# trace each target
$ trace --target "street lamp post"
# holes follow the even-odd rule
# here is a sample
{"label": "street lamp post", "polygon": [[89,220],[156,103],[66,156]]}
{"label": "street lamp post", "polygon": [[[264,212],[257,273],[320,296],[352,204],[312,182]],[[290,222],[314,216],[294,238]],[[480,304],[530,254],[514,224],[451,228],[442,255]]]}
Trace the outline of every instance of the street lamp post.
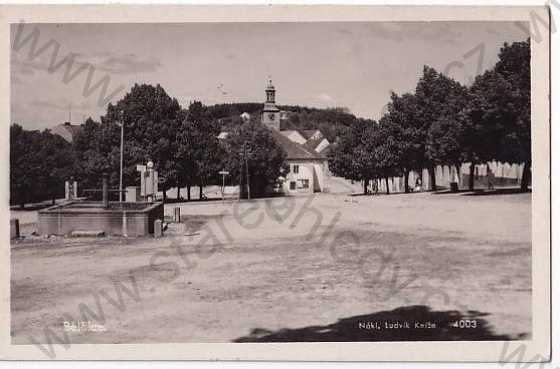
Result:
{"label": "street lamp post", "polygon": [[120,169],[119,190],[119,202],[123,202],[123,162],[124,140],[124,124],[123,113],[121,110],[120,115],[121,136],[120,147]]}
{"label": "street lamp post", "polygon": [[154,163],[150,160],[146,164],[148,176],[151,182],[151,188],[150,190],[152,195],[147,197],[147,200],[151,202],[155,202],[156,201],[155,180],[154,167]]}

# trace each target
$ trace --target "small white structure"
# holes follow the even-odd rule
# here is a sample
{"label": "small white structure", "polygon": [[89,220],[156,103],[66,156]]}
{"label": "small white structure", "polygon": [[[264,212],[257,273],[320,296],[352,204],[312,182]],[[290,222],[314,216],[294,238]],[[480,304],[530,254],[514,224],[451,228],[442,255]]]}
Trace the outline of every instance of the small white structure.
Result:
{"label": "small white structure", "polygon": [[153,168],[153,164],[150,160],[146,165],[136,165],[136,171],[140,172],[141,182],[140,191],[140,195],[148,201],[155,201],[155,196],[158,191],[158,172]]}
{"label": "small white structure", "polygon": [[77,181],[65,181],[65,200],[70,201],[78,198],[78,186]]}
{"label": "small white structure", "polygon": [[126,189],[125,198],[125,202],[139,202],[141,198],[140,195],[140,190],[141,189],[136,186],[127,186]]}

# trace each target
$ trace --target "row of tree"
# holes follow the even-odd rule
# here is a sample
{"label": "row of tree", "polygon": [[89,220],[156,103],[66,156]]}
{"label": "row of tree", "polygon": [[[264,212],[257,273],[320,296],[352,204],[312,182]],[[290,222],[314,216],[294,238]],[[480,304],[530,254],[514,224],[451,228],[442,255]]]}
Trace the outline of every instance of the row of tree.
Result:
{"label": "row of tree", "polygon": [[[190,200],[191,187],[198,185],[201,199],[203,186],[221,184],[220,170],[229,171],[228,183],[245,183],[248,171],[256,196],[264,194],[265,187],[270,187],[279,176],[285,154],[272,138],[269,131],[254,120],[230,127],[228,136],[222,142],[218,137],[223,127],[222,122],[214,117],[215,111],[197,101],[191,103],[187,109],[182,109],[176,99],[170,97],[161,86],[135,85],[125,97],[115,104],[109,104],[106,115],[101,118],[101,124],[88,120],[76,138],[74,148],[77,155],[77,176],[85,186],[93,187],[98,186],[100,175],[105,172],[110,174],[110,184],[118,184],[119,162],[120,123],[124,121],[125,133],[123,182],[130,185],[139,183],[139,173],[135,171],[136,165],[152,160],[156,165],[164,197],[167,189],[177,187],[177,198],[180,198],[179,188],[187,187],[187,199]],[[251,147],[250,152],[243,152],[243,144]],[[267,186],[256,186],[262,182]]]}
{"label": "row of tree", "polygon": [[[286,154],[266,128],[259,124],[259,114],[262,104],[250,103],[207,106],[195,101],[184,108],[160,86],[136,85],[116,104],[110,104],[98,123],[90,118],[84,123],[71,144],[47,131],[27,131],[15,124],[10,127],[10,170],[11,203],[21,204],[59,197],[64,193],[64,181],[73,178],[78,181],[80,189],[100,189],[102,173],[108,173],[111,186],[117,187],[119,182],[120,148],[120,125],[124,123],[124,185],[139,185],[140,178],[135,166],[153,160],[158,171],[162,190],[187,187],[189,200],[192,186],[199,186],[201,198],[203,186],[221,184],[220,170],[228,170],[228,184],[241,184],[244,190],[249,179],[252,196],[260,196],[275,183],[285,169]],[[530,136],[530,62],[529,41],[503,45],[495,68],[477,77],[473,85],[466,87],[426,66],[414,92],[400,95],[392,93],[387,112],[378,122],[357,118],[344,109],[320,109],[292,106],[280,107],[289,113],[283,122],[284,128],[319,129],[335,144],[329,155],[329,168],[336,175],[350,179],[365,181],[409,174],[413,170],[430,169],[432,189],[436,188],[434,167],[439,164],[457,166],[464,162],[481,163],[491,160],[514,163],[525,163],[522,184],[523,189],[527,188],[531,163]],[[225,129],[230,133],[225,140],[220,140],[217,135]],[[242,112],[252,113],[249,121],[240,118]]]}
{"label": "row of tree", "polygon": [[179,196],[179,188],[187,187],[187,197],[190,201],[191,186],[199,186],[201,199],[203,186],[222,183],[219,173],[222,169],[230,172],[227,181],[230,185],[241,183],[244,190],[249,177],[252,196],[261,196],[272,187],[284,168],[285,153],[272,137],[268,129],[258,123],[257,114],[250,120],[228,128],[230,134],[223,141],[218,138],[224,123],[215,117],[217,109],[195,101],[186,109],[182,108],[176,99],[170,97],[160,85],[154,86],[144,84],[135,86],[116,104],[109,104],[105,114],[98,123],[89,117],[74,137],[72,144],[46,130],[42,132],[24,130],[17,124],[11,125],[11,204],[21,204],[59,197],[64,195],[64,181],[72,178],[78,181],[80,189],[100,189],[102,173],[107,173],[110,185],[115,188],[119,185],[121,124],[124,124],[123,177],[124,185],[140,185],[140,176],[136,169],[136,164],[144,164],[150,160],[155,163],[164,197],[168,188],[177,187]]}
{"label": "row of tree", "polygon": [[73,175],[74,159],[72,146],[59,135],[52,134],[47,130],[42,132],[24,130],[21,126],[13,124],[10,128],[10,204],[22,204],[42,201],[48,199],[64,196],[64,181],[61,182],[61,178],[68,179]]}
{"label": "row of tree", "polygon": [[530,177],[531,157],[530,82],[530,46],[528,41],[505,44],[500,51],[497,64],[492,69],[477,77],[471,86],[467,87],[425,65],[414,92],[400,95],[392,93],[386,114],[377,122],[356,122],[341,137],[329,154],[329,168],[336,175],[350,179],[364,181],[364,190],[370,180],[405,175],[405,191],[409,192],[408,183],[409,173],[427,168],[430,174],[431,190],[437,189],[435,170],[436,165],[448,165],[456,168],[458,174],[460,165],[466,162],[470,163],[469,190],[474,188],[474,165],[494,160],[504,162],[525,164],[521,181],[521,190],[527,190]]}

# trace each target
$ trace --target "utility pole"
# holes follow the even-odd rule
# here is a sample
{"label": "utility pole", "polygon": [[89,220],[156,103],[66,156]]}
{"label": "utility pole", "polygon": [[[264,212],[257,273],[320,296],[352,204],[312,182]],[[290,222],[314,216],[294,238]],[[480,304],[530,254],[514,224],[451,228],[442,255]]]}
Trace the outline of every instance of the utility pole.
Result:
{"label": "utility pole", "polygon": [[120,170],[119,191],[119,202],[123,202],[123,162],[124,140],[124,124],[123,113],[121,110],[120,115],[121,136],[120,149]]}
{"label": "utility pole", "polygon": [[247,143],[245,140],[244,145],[244,155],[246,171],[246,179],[247,189],[248,199],[249,201],[251,197],[250,194],[249,174],[248,164],[247,153]]}
{"label": "utility pole", "polygon": [[[239,180],[239,187],[238,202],[242,201],[241,200],[242,194],[242,188],[243,170],[243,161],[240,161]],[[241,150],[239,153],[240,159],[243,154],[243,153]]]}
{"label": "utility pole", "polygon": [[249,173],[248,164],[248,150],[250,154],[250,150],[251,149],[247,150],[247,141],[244,141],[242,150],[239,153],[240,157],[241,157],[239,177],[240,188],[239,191],[239,196],[238,200],[239,202],[241,198],[241,194],[242,184],[241,186],[243,175],[243,165],[245,165],[246,188],[247,190],[248,199],[250,199]]}

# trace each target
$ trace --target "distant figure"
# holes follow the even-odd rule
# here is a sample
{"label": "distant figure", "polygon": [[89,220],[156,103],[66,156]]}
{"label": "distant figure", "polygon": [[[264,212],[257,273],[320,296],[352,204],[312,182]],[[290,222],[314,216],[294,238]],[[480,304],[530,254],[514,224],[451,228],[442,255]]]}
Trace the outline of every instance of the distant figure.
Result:
{"label": "distant figure", "polygon": [[378,187],[378,185],[377,180],[373,180],[372,183],[372,193],[373,195],[377,195],[379,190]]}
{"label": "distant figure", "polygon": [[494,183],[493,185],[494,179],[494,174],[491,169],[488,163],[486,168],[487,170],[488,191],[489,190],[494,190]]}
{"label": "distant figure", "polygon": [[422,181],[420,177],[419,176],[416,180],[415,186],[414,189],[415,192],[421,191],[422,187]]}
{"label": "distant figure", "polygon": [[74,188],[74,181],[72,176],[68,184],[68,200],[73,200]]}

